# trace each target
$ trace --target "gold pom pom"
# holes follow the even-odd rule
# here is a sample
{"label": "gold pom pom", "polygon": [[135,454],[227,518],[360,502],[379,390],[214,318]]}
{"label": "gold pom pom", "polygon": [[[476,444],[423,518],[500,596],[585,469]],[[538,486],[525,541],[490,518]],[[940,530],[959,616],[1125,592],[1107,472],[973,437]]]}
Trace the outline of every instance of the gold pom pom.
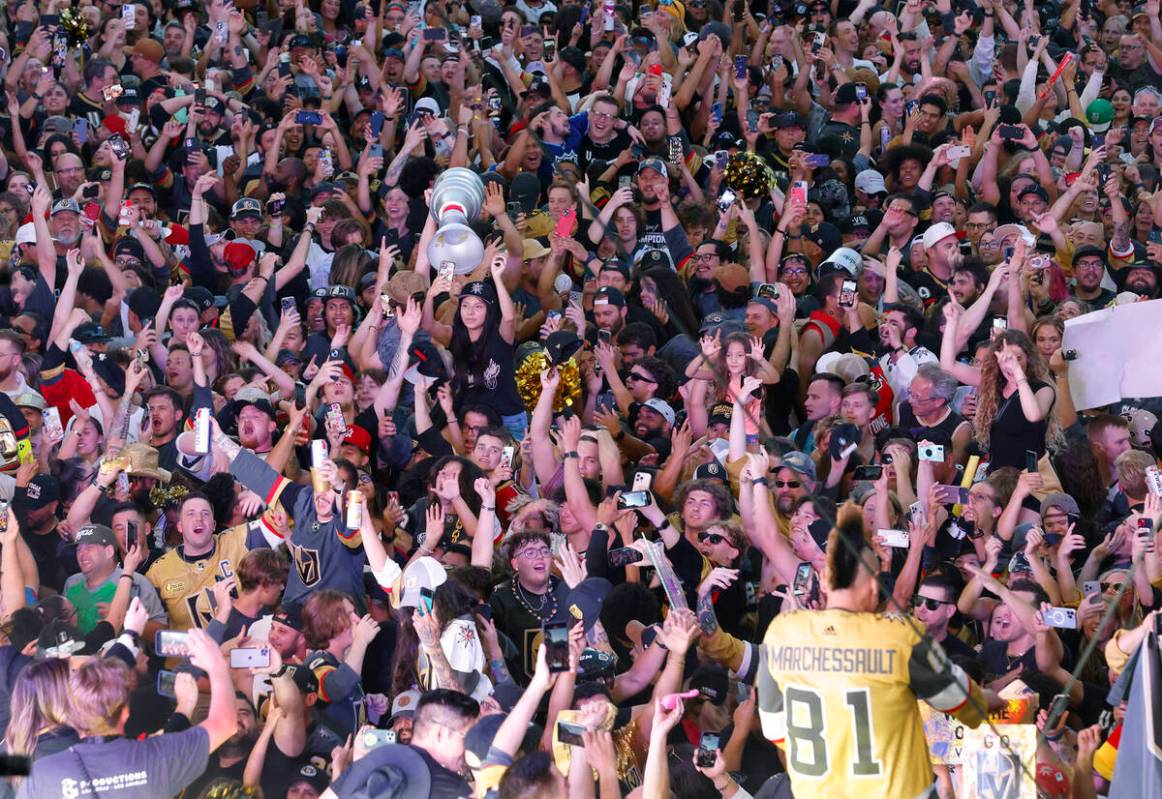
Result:
{"label": "gold pom pom", "polygon": [[60,11],[60,20],[61,26],[67,33],[70,46],[78,46],[89,38],[89,27],[84,15],[72,8],[65,8]]}
{"label": "gold pom pom", "polygon": [[724,171],[724,181],[729,188],[747,198],[765,197],[776,184],[776,179],[773,171],[764,159],[756,154],[748,152],[740,152],[731,157]]}
{"label": "gold pom pom", "polygon": [[[541,373],[550,366],[546,353],[542,350],[538,350],[525,357],[515,372],[515,379],[520,397],[530,413],[534,410],[542,391]],[[554,411],[560,413],[567,407],[580,408],[581,382],[580,370],[575,358],[571,358],[558,368],[561,378],[561,382],[554,404]]]}

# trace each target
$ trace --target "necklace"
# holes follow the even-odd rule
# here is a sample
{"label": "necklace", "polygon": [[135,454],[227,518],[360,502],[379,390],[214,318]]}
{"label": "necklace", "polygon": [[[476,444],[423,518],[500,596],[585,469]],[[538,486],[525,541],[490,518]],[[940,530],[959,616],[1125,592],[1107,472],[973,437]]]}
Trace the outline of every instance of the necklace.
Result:
{"label": "necklace", "polygon": [[[550,587],[546,594],[533,594],[529,592],[530,596],[540,596],[540,602],[534,609],[530,600],[526,600],[525,593],[515,574],[511,582],[513,593],[519,602],[530,614],[542,622],[555,617],[557,610],[557,601]],[[547,600],[550,604],[549,612],[547,616],[542,615]]]}

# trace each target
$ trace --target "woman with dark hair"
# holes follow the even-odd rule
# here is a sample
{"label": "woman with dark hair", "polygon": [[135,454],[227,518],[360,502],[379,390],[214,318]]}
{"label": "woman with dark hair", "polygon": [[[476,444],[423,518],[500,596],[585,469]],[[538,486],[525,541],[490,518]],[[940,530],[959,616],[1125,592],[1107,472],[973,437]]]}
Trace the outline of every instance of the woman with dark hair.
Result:
{"label": "woman with dark hair", "polygon": [[[413,616],[412,623],[421,638],[430,632],[437,636],[440,646],[459,685],[453,686],[439,684],[425,647],[420,647],[417,653],[417,676],[420,689],[449,688],[463,691],[479,701],[491,695],[492,683],[484,673],[486,661],[475,619],[474,611],[480,603],[476,595],[459,583],[449,579],[434,590],[430,620],[422,617],[418,620]],[[435,628],[429,631],[425,625]]]}
{"label": "woman with dark hair", "polygon": [[[481,500],[474,487],[475,480],[486,475],[470,459],[453,455],[437,458],[430,466],[426,482],[426,493],[406,510],[407,521],[404,527],[413,534],[424,554],[430,555],[438,546],[464,542],[475,534],[477,518],[480,512]],[[443,531],[439,539],[430,542],[428,532],[429,510],[436,506],[440,507],[438,513],[443,520]]]}
{"label": "woman with dark hair", "polygon": [[663,266],[652,266],[642,272],[635,288],[631,293],[631,298],[636,298],[640,304],[656,316],[667,339],[684,333],[693,338],[699,329],[699,322],[689,295],[681,279],[675,271]]}
{"label": "woman with dark hair", "polygon": [[452,388],[458,405],[479,404],[491,407],[501,416],[503,424],[517,441],[524,437],[528,419],[515,382],[514,361],[516,329],[515,308],[503,278],[507,257],[499,254],[490,263],[492,282],[476,281],[466,284],[460,292],[455,316],[451,326],[438,321],[434,316],[433,297],[451,292],[454,287],[450,278],[438,278],[425,298],[423,326],[435,341],[449,349],[456,367]]}

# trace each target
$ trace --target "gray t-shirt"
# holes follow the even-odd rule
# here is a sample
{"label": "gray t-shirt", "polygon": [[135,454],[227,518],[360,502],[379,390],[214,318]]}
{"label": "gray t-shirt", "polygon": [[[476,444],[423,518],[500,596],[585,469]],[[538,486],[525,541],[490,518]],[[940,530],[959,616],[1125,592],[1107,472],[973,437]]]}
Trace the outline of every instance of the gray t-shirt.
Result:
{"label": "gray t-shirt", "polygon": [[177,795],[206,770],[209,754],[209,735],[199,726],[178,733],[167,733],[139,741],[123,738],[79,743],[64,751],[36,761],[28,778],[23,781],[17,794],[18,798],[35,799],[152,799]]}

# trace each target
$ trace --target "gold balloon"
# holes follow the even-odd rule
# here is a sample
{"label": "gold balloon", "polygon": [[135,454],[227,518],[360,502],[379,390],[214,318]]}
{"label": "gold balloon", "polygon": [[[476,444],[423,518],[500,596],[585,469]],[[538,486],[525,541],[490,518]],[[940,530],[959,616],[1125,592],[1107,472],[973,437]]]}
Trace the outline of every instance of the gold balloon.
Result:
{"label": "gold balloon", "polygon": [[[549,367],[548,357],[543,350],[538,350],[525,357],[515,372],[515,379],[521,399],[530,413],[534,410],[542,392],[541,373]],[[580,370],[575,358],[571,358],[557,368],[562,379],[554,404],[554,411],[560,413],[567,407],[573,407],[575,411],[580,408],[581,386]]]}

